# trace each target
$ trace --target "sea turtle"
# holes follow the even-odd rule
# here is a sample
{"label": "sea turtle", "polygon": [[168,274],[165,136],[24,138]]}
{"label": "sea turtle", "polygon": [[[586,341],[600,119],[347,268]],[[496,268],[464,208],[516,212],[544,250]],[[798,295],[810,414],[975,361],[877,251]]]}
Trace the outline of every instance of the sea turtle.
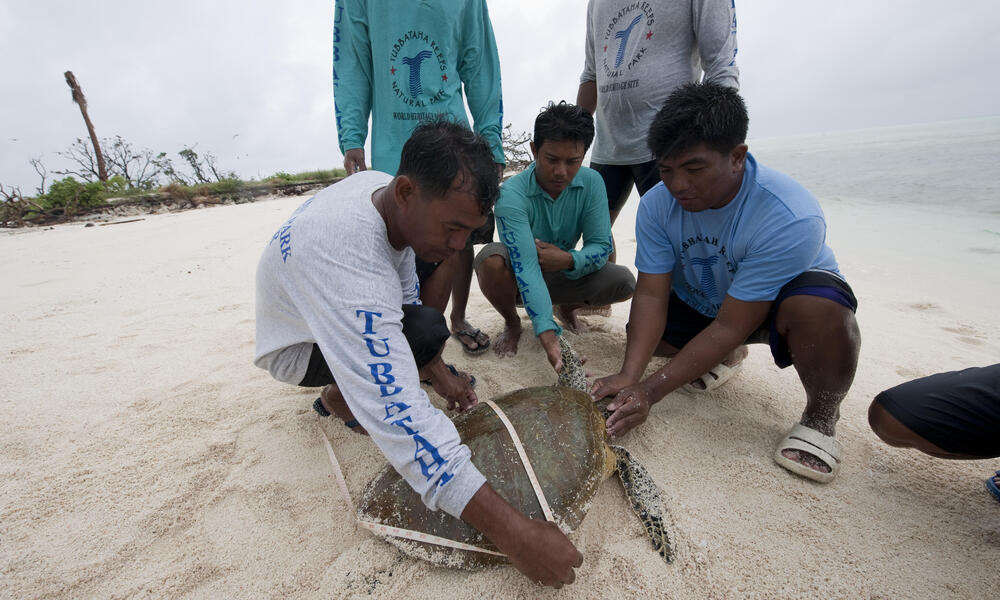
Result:
{"label": "sea turtle", "polygon": [[[672,549],[663,522],[662,505],[658,489],[646,471],[624,448],[609,445],[602,413],[584,390],[586,384],[581,362],[566,342],[562,341],[564,364],[558,386],[528,388],[510,392],[453,419],[464,443],[470,448],[473,462],[502,497],[531,518],[545,519],[543,510],[515,444],[494,405],[512,425],[549,506],[554,521],[567,533],[580,525],[601,482],[617,471],[635,513],[640,517],[655,549],[669,563],[672,559]],[[506,562],[506,558],[479,531],[441,511],[432,512],[389,465],[365,487],[358,512],[359,520],[411,555],[439,564],[470,568]],[[424,534],[487,551],[461,549],[424,541]]]}

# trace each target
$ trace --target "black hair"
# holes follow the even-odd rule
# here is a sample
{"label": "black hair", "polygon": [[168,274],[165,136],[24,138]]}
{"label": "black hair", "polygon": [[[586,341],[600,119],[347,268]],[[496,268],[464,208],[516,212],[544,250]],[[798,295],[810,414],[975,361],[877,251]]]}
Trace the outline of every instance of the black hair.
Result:
{"label": "black hair", "polygon": [[656,160],[673,157],[703,143],[715,151],[725,154],[745,142],[748,128],[748,114],[744,101],[735,89],[713,83],[689,83],[678,88],[669,95],[663,106],[656,114],[649,129],[647,143]]}
{"label": "black hair", "polygon": [[499,194],[498,170],[492,151],[483,137],[445,115],[441,115],[420,123],[403,146],[400,163],[397,174],[411,177],[419,187],[437,196],[443,196],[453,188],[470,188],[479,202],[481,214],[489,214]]}
{"label": "black hair", "polygon": [[538,114],[535,121],[533,142],[537,150],[547,141],[578,141],[583,142],[585,151],[589,148],[594,138],[594,119],[589,113],[579,106],[562,101],[557,104],[552,102]]}

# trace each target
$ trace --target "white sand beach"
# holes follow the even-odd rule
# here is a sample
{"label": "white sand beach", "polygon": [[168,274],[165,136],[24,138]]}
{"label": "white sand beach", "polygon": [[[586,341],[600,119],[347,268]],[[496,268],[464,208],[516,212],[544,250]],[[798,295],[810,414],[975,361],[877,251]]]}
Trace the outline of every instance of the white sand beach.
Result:
{"label": "white sand beach", "polygon": [[[732,382],[710,394],[675,392],[654,407],[648,422],[621,440],[660,483],[675,541],[676,561],[667,566],[651,549],[616,480],[604,482],[583,525],[571,537],[585,555],[575,584],[559,591],[540,589],[509,567],[469,572],[429,566],[356,527],[335,485],[322,440],[324,427],[345,467],[348,485],[355,496],[385,462],[372,443],[328,419],[323,426],[310,406],[317,391],[282,385],[254,366],[254,268],[265,243],[303,197],[145,217],[122,225],[87,227],[82,223],[0,233],[0,408],[0,596],[10,598],[156,597],[429,598],[989,598],[1000,590],[1000,505],[986,492],[982,480],[1000,466],[999,460],[950,462],[883,445],[868,428],[865,411],[874,394],[902,381],[944,370],[1000,362],[1000,214],[874,204],[823,190],[819,195],[830,222],[829,240],[860,301],[861,363],[836,431],[846,453],[839,478],[827,487],[798,478],[771,461],[775,444],[799,417],[805,400],[794,369],[777,370],[764,346],[753,346],[746,367]],[[451,339],[445,358],[477,376],[480,399],[555,379],[536,341],[526,334],[515,358],[467,357]],[[568,337],[596,376],[617,371],[624,347],[628,305],[618,305],[610,318],[586,317],[592,331]],[[469,320],[495,337],[502,322],[474,285]],[[634,198],[615,228],[621,263],[632,265]],[[770,150],[757,157],[776,168],[790,154]],[[793,174],[806,183],[823,165]],[[888,179],[893,167],[869,163]]]}

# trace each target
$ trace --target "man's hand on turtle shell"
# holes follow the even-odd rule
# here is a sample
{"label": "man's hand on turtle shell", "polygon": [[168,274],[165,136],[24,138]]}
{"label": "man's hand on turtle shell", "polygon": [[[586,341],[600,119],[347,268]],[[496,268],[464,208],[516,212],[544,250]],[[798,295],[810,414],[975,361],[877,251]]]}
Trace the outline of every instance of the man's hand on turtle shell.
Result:
{"label": "man's hand on turtle shell", "polygon": [[517,536],[518,542],[513,548],[505,550],[514,567],[531,580],[543,586],[550,586],[558,589],[575,581],[575,568],[580,567],[583,561],[583,556],[566,536],[554,523],[524,518],[522,524],[523,528]]}

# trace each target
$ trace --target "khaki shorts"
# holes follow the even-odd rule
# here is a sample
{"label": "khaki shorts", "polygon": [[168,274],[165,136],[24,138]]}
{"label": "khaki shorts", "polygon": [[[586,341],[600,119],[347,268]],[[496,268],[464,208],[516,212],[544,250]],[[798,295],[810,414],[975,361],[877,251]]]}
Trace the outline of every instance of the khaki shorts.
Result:
{"label": "khaki shorts", "polygon": [[[600,306],[621,302],[631,297],[635,289],[636,281],[630,270],[626,267],[609,262],[599,270],[578,279],[570,279],[562,272],[542,272],[553,305],[566,304],[584,304]],[[501,256],[509,266],[510,262],[506,245],[496,242],[485,245],[476,256],[472,267],[477,270],[484,260],[492,256]],[[518,293],[517,305],[522,305],[522,301]]]}

